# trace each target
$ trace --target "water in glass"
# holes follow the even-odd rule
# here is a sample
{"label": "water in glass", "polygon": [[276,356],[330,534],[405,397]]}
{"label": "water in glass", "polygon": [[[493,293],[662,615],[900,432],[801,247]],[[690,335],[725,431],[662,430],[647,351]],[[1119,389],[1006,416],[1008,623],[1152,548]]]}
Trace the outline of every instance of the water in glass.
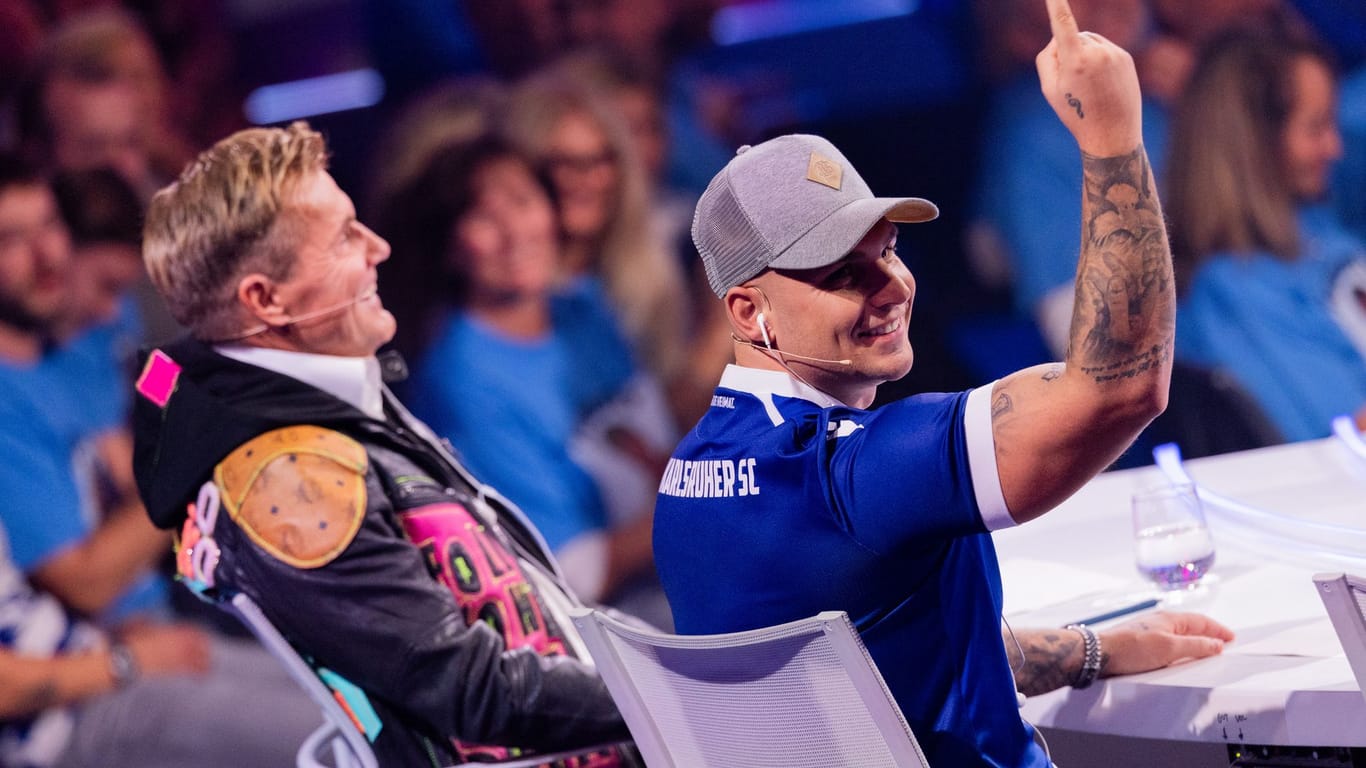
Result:
{"label": "water in glass", "polygon": [[1138,492],[1133,496],[1133,516],[1137,568],[1163,590],[1179,590],[1194,587],[1209,570],[1214,560],[1214,546],[1195,487],[1179,485]]}

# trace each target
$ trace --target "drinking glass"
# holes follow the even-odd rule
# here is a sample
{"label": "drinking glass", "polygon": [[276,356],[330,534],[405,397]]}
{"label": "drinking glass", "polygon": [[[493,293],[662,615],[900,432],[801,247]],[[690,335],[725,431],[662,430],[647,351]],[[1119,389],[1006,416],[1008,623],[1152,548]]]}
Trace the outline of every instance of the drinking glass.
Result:
{"label": "drinking glass", "polygon": [[1139,491],[1132,496],[1132,514],[1135,539],[1136,564],[1140,572],[1166,593],[1194,588],[1209,570],[1214,560],[1214,545],[1195,486],[1182,483]]}

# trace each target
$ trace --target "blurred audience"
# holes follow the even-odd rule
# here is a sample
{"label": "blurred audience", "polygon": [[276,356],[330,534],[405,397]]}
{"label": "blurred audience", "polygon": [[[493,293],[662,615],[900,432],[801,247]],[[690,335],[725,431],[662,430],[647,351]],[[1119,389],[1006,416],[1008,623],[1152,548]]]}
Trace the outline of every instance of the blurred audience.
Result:
{"label": "blurred audience", "polygon": [[[590,50],[575,54],[560,61],[558,65],[566,77],[589,86],[605,96],[624,122],[634,147],[651,194],[649,213],[654,222],[657,236],[668,248],[676,249],[688,239],[696,195],[670,186],[664,176],[670,150],[670,142],[660,84],[646,72],[633,66],[630,59],[601,50]],[[691,266],[696,259],[689,240],[687,244],[686,264]]]}
{"label": "blurred audience", "polygon": [[[113,768],[178,768],[186,766],[290,765],[297,746],[317,716],[305,698],[292,692],[292,683],[279,666],[254,657],[223,663],[240,649],[212,646],[200,631],[183,625],[133,624],[112,635],[74,616],[50,595],[30,588],[10,558],[4,526],[0,525],[0,712],[0,764],[28,768],[102,766]],[[283,689],[284,699],[254,699]]]}
{"label": "blurred audience", "polygon": [[1344,156],[1335,173],[1332,194],[1335,208],[1345,224],[1361,239],[1366,241],[1366,61],[1344,77],[1341,83],[1339,117],[1344,146]]}
{"label": "blurred audience", "polygon": [[38,50],[41,46],[45,30],[41,16],[31,0],[0,0],[0,147],[12,147],[17,141],[17,127],[12,105],[21,88],[26,74],[36,58]]}
{"label": "blurred audience", "polygon": [[[469,141],[489,131],[506,97],[506,88],[500,81],[488,76],[471,76],[443,80],[429,87],[402,105],[379,137],[372,158],[374,165],[369,175],[369,186],[364,203],[377,219],[386,219],[392,215],[393,198],[427,168],[433,156],[445,146]],[[394,307],[399,323],[398,339],[403,340],[406,331],[420,331],[420,323],[406,323],[405,307]]]}
{"label": "blurred audience", "polygon": [[130,368],[137,343],[141,343],[141,326],[129,293],[142,277],[141,242],[142,206],[134,190],[120,174],[109,168],[60,172],[52,182],[62,219],[66,224],[72,240],[72,259],[66,275],[68,295],[61,316],[56,320],[55,332],[58,338],[68,340],[89,329],[118,326],[123,336],[109,339],[111,354]]}
{"label": "blurred audience", "polygon": [[[169,86],[160,55],[147,31],[132,13],[114,6],[73,14],[52,27],[26,82],[18,105],[19,145],[30,158],[51,170],[72,171],[111,168],[121,174],[144,204],[154,191],[174,177],[192,154],[193,143],[183,133],[171,110]],[[133,288],[144,335],[152,339],[164,339],[181,331],[153,294],[147,281],[141,278]]]}
{"label": "blurred audience", "polygon": [[[164,614],[164,593],[148,580],[153,564],[169,550],[169,538],[152,527],[131,480],[131,441],[108,403],[92,401],[73,378],[90,374],[85,362],[74,363],[56,336],[69,295],[65,275],[71,262],[71,240],[50,187],[38,171],[15,156],[0,154],[0,411],[0,491],[7,500],[0,513],[7,541],[3,554],[5,600],[0,638],[4,648],[47,656],[97,649],[101,641],[90,639],[63,645],[71,626],[67,613],[113,621],[127,614],[110,611],[120,601],[142,621]],[[229,733],[262,760],[285,761],[316,722],[316,710],[260,647],[168,625],[164,631],[148,630],[148,643],[160,634],[203,647],[214,680],[191,686],[205,697],[170,719],[199,718],[168,739],[144,739],[137,749],[93,759],[101,747],[118,741],[119,720],[167,710],[176,703],[153,690],[139,689],[149,700],[136,709],[138,699],[120,698],[81,715],[90,718],[90,734],[85,734],[85,719],[73,730],[63,712],[53,712],[55,732],[33,731],[30,723],[6,722],[0,749],[38,750],[21,765],[49,765],[69,745],[76,765],[128,759],[127,765],[167,764],[164,757],[147,757],[143,749],[158,748],[179,759]],[[112,670],[113,682],[130,683],[137,674],[137,662],[146,662],[149,671],[193,671],[204,665],[177,666],[173,658],[150,660],[133,655]],[[218,754],[239,765],[244,755],[236,749]],[[46,596],[38,600],[23,587],[23,577]],[[26,632],[35,646],[16,645]],[[32,708],[46,711],[58,701]],[[253,707],[241,706],[251,696]]]}
{"label": "blurred audience", "polygon": [[1137,53],[1141,86],[1146,94],[1169,108],[1173,107],[1180,96],[1194,66],[1199,50],[1218,34],[1232,27],[1258,27],[1273,28],[1301,25],[1298,18],[1284,0],[1210,0],[1196,4],[1180,0],[1145,0],[1152,8],[1152,25],[1146,45]]}
{"label": "blurred audience", "polygon": [[[43,363],[56,374],[66,391],[88,414],[83,430],[98,436],[103,449],[95,468],[104,508],[116,507],[121,496],[133,493],[130,449],[126,428],[131,400],[130,384],[135,354],[143,340],[142,323],[130,290],[143,276],[140,248],[141,206],[132,188],[113,169],[61,172],[51,184],[72,245],[65,273],[66,293],[61,309],[49,325],[51,338],[57,347]],[[139,597],[131,598],[130,606],[159,609],[164,590],[156,577],[147,576]]]}
{"label": "blurred audience", "polygon": [[[996,74],[1000,84],[992,87],[981,138],[974,220],[967,238],[970,262],[985,284],[1011,290],[1017,312],[1033,320],[1052,354],[1060,358],[1064,353],[1071,312],[1075,235],[1081,225],[1070,204],[1080,193],[1080,178],[1075,165],[1076,150],[1045,106],[1032,75],[1033,52],[1047,36],[1047,18],[1043,4],[1029,0],[977,0],[988,72]],[[1232,25],[1282,27],[1300,24],[1281,0],[1225,0],[1196,4],[1158,0],[1082,0],[1071,4],[1082,27],[1099,33],[1133,54],[1144,97],[1144,141],[1160,184],[1164,176],[1170,111],[1184,89],[1199,47],[1212,35]]]}
{"label": "blurred audience", "polygon": [[651,190],[624,120],[602,93],[561,69],[549,69],[524,80],[513,90],[504,119],[505,134],[549,176],[554,188],[562,239],[562,280],[600,282],[638,358],[668,391],[674,426],[705,409],[710,397],[708,380],[715,370],[700,370],[690,364],[696,345],[707,341],[689,334],[688,290],[682,266],[657,236],[650,219]]}
{"label": "blurred audience", "polygon": [[476,31],[494,73],[504,77],[524,76],[575,50],[586,48],[613,50],[628,57],[638,69],[658,74],[667,68],[674,56],[706,38],[711,15],[727,0],[510,0],[495,3],[478,0],[465,0],[460,5]]}
{"label": "blurred audience", "polygon": [[[559,232],[550,186],[512,146],[491,134],[469,142],[446,146],[395,202],[395,217],[380,226],[395,248],[385,285],[397,279],[396,302],[416,306],[428,332],[410,358],[415,362],[406,398],[424,421],[449,439],[478,476],[494,484],[531,517],[557,555],[574,589],[589,599],[613,601],[652,621],[667,620],[667,610],[654,583],[650,539],[654,487],[664,459],[650,446],[671,437],[636,433],[643,402],[649,430],[648,382],[640,381],[627,345],[602,294],[591,281],[561,287]],[[416,278],[430,287],[420,296],[403,295]],[[596,485],[584,460],[606,481]]]}
{"label": "blurred audience", "polygon": [[1332,166],[1343,154],[1336,118],[1336,84],[1329,58],[1317,44],[1283,32],[1234,31],[1217,37],[1201,55],[1176,115],[1164,197],[1178,280],[1184,288],[1178,316],[1178,355],[1191,362],[1224,369],[1251,393],[1287,440],[1326,437],[1332,417],[1360,410],[1366,402],[1366,254],[1323,203]]}
{"label": "blurred audience", "polygon": [[[1081,173],[1077,145],[1043,98],[1033,66],[1033,56],[1049,40],[1049,20],[1043,3],[1032,0],[979,0],[979,17],[984,24],[981,40],[985,49],[1005,52],[998,67],[1007,74],[990,96],[981,139],[974,216],[968,240],[971,263],[986,284],[1012,287],[1017,312],[1035,321],[1055,360],[1064,356],[1071,317],[1080,213],[1075,203],[1081,195]],[[1142,51],[1151,20],[1145,0],[1079,0],[1071,4],[1081,28],[1095,31],[1127,51]],[[1143,140],[1159,179],[1167,129],[1167,111],[1144,89]],[[1019,363],[1032,364],[1042,360],[1024,360]]]}
{"label": "blurred audience", "polygon": [[[7,460],[0,462],[0,488],[8,500],[1,514],[9,531],[15,561],[35,583],[73,609],[92,616],[102,613],[148,574],[152,563],[168,549],[169,538],[156,533],[140,508],[131,480],[130,456],[119,451],[128,444],[118,439],[119,418],[106,404],[75,396],[86,366],[72,364],[64,349],[54,344],[57,325],[67,298],[66,272],[71,261],[70,238],[50,189],[36,171],[11,156],[0,157],[0,230],[5,233],[3,281],[0,292],[0,380],[6,414],[0,422],[0,439]],[[121,533],[102,540],[112,545],[102,549],[89,532],[102,525]],[[144,608],[155,599],[148,597],[135,607]]]}
{"label": "blurred audience", "polygon": [[174,126],[168,99],[168,84],[161,58],[145,28],[132,14],[113,7],[73,16],[51,29],[24,90],[19,117],[24,149],[46,165],[62,169],[79,170],[107,166],[121,172],[143,200],[172,178],[192,155],[192,145]]}
{"label": "blurred audience", "polygon": [[[650,191],[649,213],[657,242],[672,252],[686,278],[688,301],[683,336],[687,344],[685,369],[698,377],[700,372],[715,374],[733,359],[730,346],[729,326],[719,305],[715,302],[692,243],[690,231],[697,194],[668,183],[666,167],[673,149],[660,82],[633,65],[630,58],[601,51],[585,51],[559,62],[565,75],[588,84],[607,96],[626,123]],[[679,424],[687,424],[699,417],[709,401],[701,396],[701,384],[696,392],[677,392]]]}

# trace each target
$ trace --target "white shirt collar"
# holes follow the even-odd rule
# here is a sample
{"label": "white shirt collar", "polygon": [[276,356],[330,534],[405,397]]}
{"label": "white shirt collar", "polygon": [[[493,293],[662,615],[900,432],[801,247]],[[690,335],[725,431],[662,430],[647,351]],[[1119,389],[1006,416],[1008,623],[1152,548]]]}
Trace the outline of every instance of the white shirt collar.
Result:
{"label": "white shirt collar", "polygon": [[215,351],[227,357],[290,377],[328,393],[353,406],[372,418],[383,419],[383,389],[379,363],[375,357],[350,357],[299,352],[237,344],[214,345]]}
{"label": "white shirt collar", "polygon": [[808,385],[785,372],[746,367],[730,363],[724,370],[719,386],[756,395],[771,394],[786,397],[803,399],[824,407],[842,406],[846,404],[833,397]]}

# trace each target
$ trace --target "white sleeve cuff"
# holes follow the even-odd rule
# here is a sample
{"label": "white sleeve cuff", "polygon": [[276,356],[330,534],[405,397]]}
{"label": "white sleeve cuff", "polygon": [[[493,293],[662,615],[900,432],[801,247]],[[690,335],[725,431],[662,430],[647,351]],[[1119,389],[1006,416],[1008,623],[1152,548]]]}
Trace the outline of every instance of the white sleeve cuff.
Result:
{"label": "white sleeve cuff", "polygon": [[964,430],[967,443],[968,458],[974,493],[983,523],[990,532],[1016,525],[1006,505],[1001,486],[996,460],[991,415],[991,398],[995,382],[973,390],[968,395],[964,418]]}

